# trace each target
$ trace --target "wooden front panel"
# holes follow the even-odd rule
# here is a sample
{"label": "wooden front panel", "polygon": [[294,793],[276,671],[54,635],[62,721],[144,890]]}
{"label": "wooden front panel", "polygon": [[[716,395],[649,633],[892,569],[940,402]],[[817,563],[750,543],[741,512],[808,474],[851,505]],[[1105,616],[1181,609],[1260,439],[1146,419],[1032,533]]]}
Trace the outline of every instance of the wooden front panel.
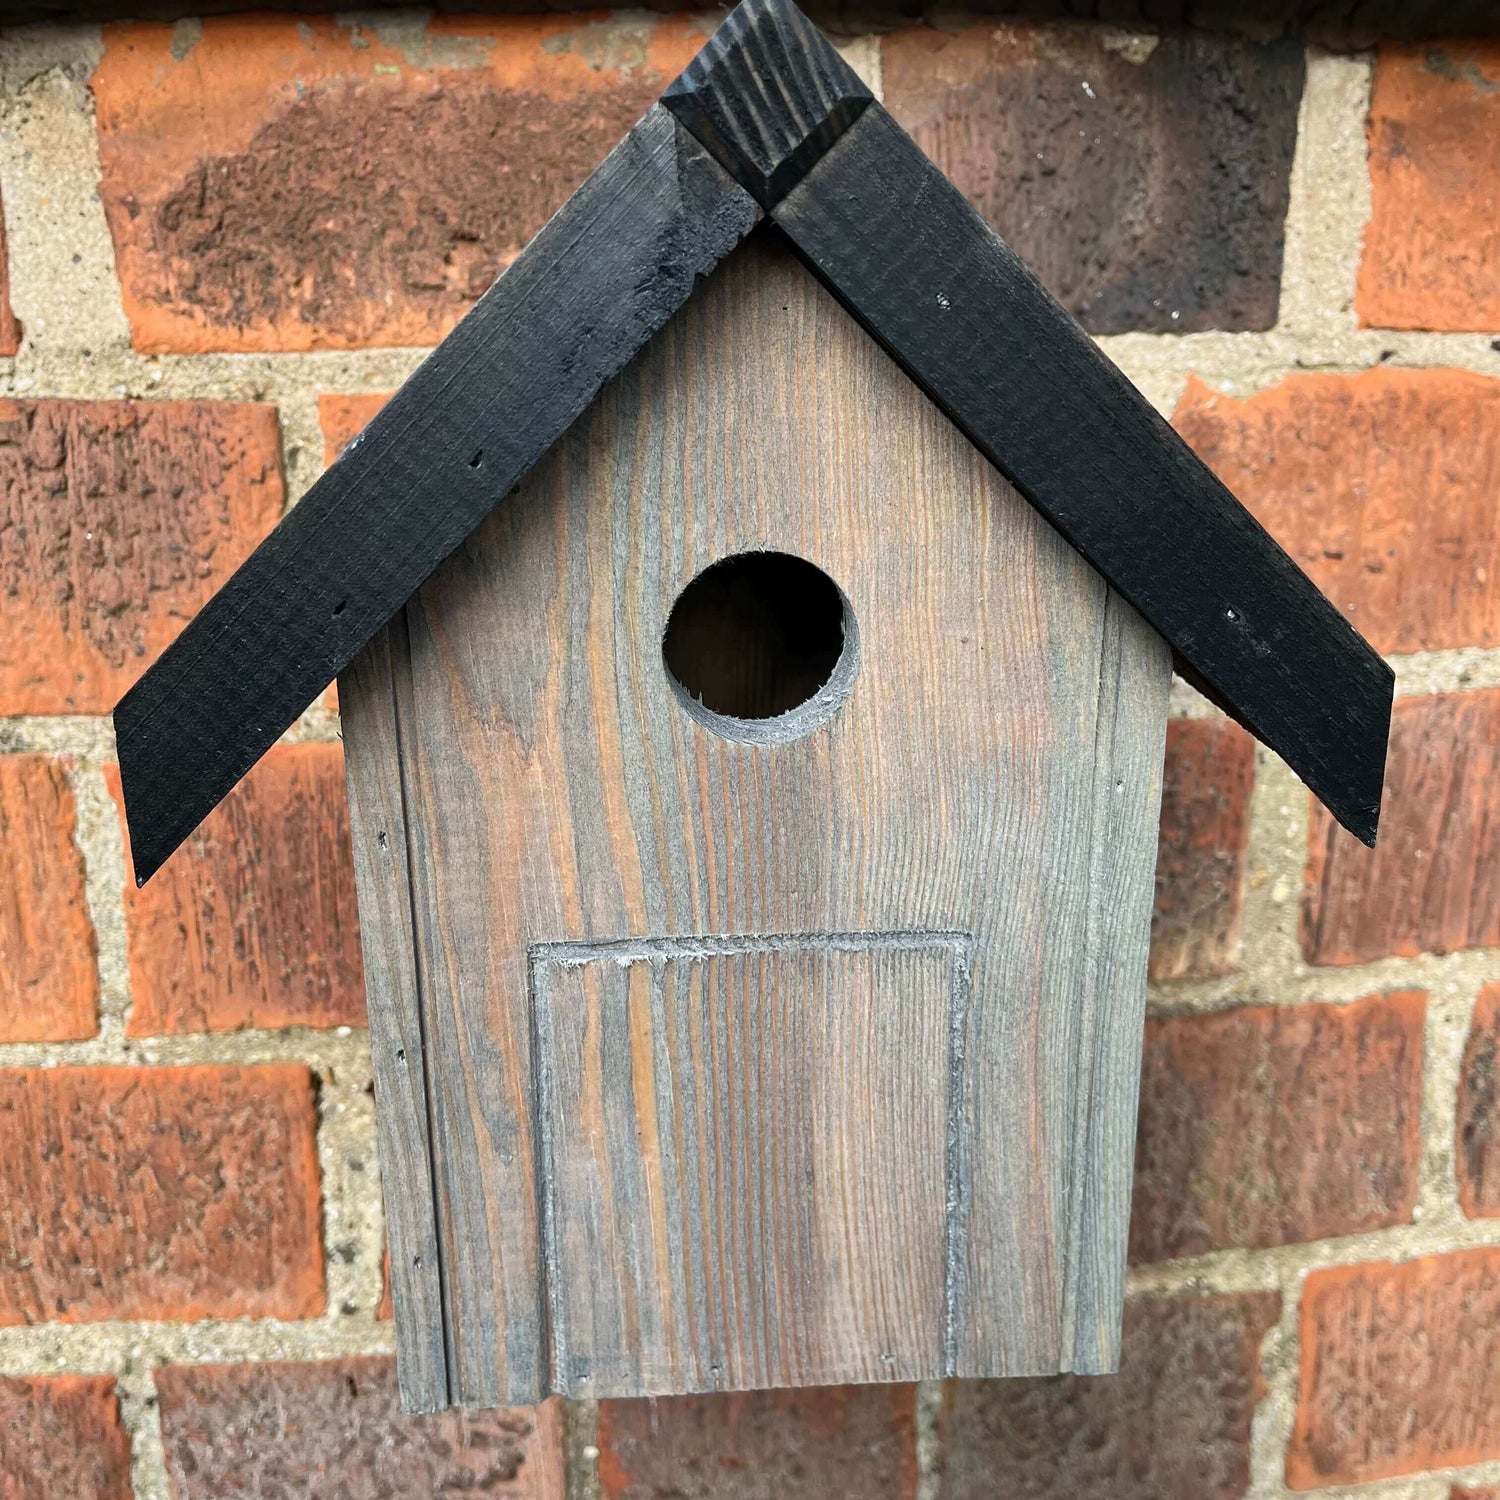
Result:
{"label": "wooden front panel", "polygon": [[[395,1256],[398,1317],[416,1321],[441,1302],[452,1398],[474,1404],[530,1401],[565,1383],[548,1338],[548,1299],[593,1296],[546,1267],[541,1120],[528,966],[535,945],[797,934],[952,932],[972,935],[962,1092],[935,1082],[961,1145],[951,1161],[970,1227],[943,1266],[943,1328],[916,1313],[894,1350],[875,1324],[859,1360],[897,1352],[903,1375],[1009,1374],[1112,1367],[1118,1334],[1168,665],[1164,645],[907,380],[790,255],[756,239],[729,260],[409,606],[384,673],[349,677],[345,734],[367,740],[350,773],[372,782],[356,813],[362,919],[388,922],[401,903],[379,883],[393,753],[398,755],[414,985],[371,990],[372,1044],[404,1053],[381,1107],[385,1142],[427,1140],[429,1156],[386,1154],[387,1191],[431,1203],[441,1261]],[[838,583],[855,614],[860,650],[847,700],[826,722],[782,744],[741,744],[705,728],[672,692],[660,648],[669,610],[686,583],[723,556],[768,547],[808,559]],[[710,1368],[637,1344],[643,1391],[758,1381],[767,1329],[733,1324]],[[379,997],[418,994],[430,1120],[398,1132],[384,1118],[410,1100],[411,1057]],[[777,1355],[787,1380],[843,1380],[855,1358],[846,1331],[822,1345],[799,1333]],[[846,1046],[880,1040],[884,1022],[866,1014],[843,1031],[798,1033],[810,1073],[841,1077]],[[875,1307],[909,1268],[904,1240],[871,1240],[850,1305]],[[859,1008],[859,968],[831,964],[825,976],[834,1010]],[[652,1274],[655,1295],[681,1297],[686,1284]],[[663,1331],[689,1312],[662,1307]],[[758,1005],[783,1004],[770,983]]]}
{"label": "wooden front panel", "polygon": [[737,941],[546,946],[533,952],[540,1185],[551,1359],[560,1387],[577,1396],[919,1378],[942,1365],[947,1328],[946,1266],[964,1229],[956,1197],[950,1206],[949,1101],[962,1060],[953,1045],[967,997],[968,938],[957,934],[851,934],[822,938],[769,936]]}

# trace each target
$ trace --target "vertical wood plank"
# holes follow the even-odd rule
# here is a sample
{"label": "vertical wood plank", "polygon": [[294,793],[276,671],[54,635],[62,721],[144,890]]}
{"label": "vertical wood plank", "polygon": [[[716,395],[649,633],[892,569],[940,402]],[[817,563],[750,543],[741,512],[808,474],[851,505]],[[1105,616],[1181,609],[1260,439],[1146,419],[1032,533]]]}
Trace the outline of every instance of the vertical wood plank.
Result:
{"label": "vertical wood plank", "polygon": [[421,1007],[408,858],[408,823],[401,782],[401,744],[392,660],[406,632],[399,622],[381,631],[339,677],[340,712],[345,738],[345,761],[378,1121],[385,1217],[398,1350],[397,1367],[403,1406],[410,1411],[438,1411],[451,1404],[428,1111],[427,1056]]}
{"label": "vertical wood plank", "polygon": [[[570,1277],[547,1298],[534,1021],[530,999],[533,946],[872,932],[971,933],[966,1009],[948,1034],[943,1183],[955,1206],[937,1236],[944,1273],[936,1355],[924,1373],[1031,1374],[1114,1358],[1106,1267],[1126,1224],[1131,1130],[1122,1105],[1137,1068],[1144,969],[1132,976],[1127,955],[1148,920],[1156,825],[1138,769],[1159,764],[1167,661],[1149,630],[1120,615],[1104,582],[935,408],[786,251],[757,241],[731,257],[411,603],[406,762],[414,905],[433,1073],[433,1145],[452,1329],[454,1396],[469,1402],[526,1402],[565,1382],[549,1342],[548,1310],[582,1294]],[[742,744],[706,729],[678,700],[662,666],[661,637],[676,595],[711,562],[752,548],[790,551],[827,572],[851,602],[861,643],[847,702],[815,730],[780,744]],[[660,1130],[662,1107],[631,1083],[608,1089],[596,1049],[571,1063],[592,1119],[612,1100],[612,1132]],[[680,1328],[716,1303],[701,1295],[631,1318],[619,1347]],[[720,1368],[748,1381],[766,1366],[749,1322],[730,1320]],[[797,1380],[844,1379],[849,1350],[835,1339],[788,1364]],[[737,1016],[778,1004],[784,978],[746,966]],[[602,1217],[590,1232],[618,1248],[622,1288],[659,1244],[612,1239]],[[709,1386],[719,1377],[669,1360],[656,1390]],[[807,1035],[806,1065],[838,1074],[838,1041]],[[587,1005],[602,1014],[627,991],[585,975]],[[859,1265],[861,1299],[900,1268],[874,1258]],[[657,1033],[626,1030],[631,1068],[655,1054]],[[1077,1191],[1083,1151],[1106,1189]],[[680,1002],[663,995],[624,1009],[650,1017]],[[1094,954],[1119,951],[1118,973],[1093,974]],[[1108,796],[1124,766],[1129,792],[1116,814]],[[1077,1310],[1087,1291],[1104,1311]]]}

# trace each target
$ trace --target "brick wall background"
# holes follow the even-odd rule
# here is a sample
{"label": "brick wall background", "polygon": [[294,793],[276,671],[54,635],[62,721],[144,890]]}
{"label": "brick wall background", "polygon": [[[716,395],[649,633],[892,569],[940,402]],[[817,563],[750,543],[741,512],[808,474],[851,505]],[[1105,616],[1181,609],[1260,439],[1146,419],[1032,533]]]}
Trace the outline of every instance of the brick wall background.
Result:
{"label": "brick wall background", "polygon": [[688,58],[713,20],[691,14],[440,19],[395,14],[361,21],[294,16],[46,28],[0,35],[0,177],[8,282],[0,301],[0,1500],[427,1495],[579,1500],[1281,1496],[1363,1483],[1371,1500],[1439,1500],[1500,1492],[1500,42],[1447,42],[1335,55],[1297,44],[964,20],[847,38],[847,54],[908,127],[1396,667],[1399,694],[1381,849],[1371,856],[1333,828],[1283,766],[1179,684],[1169,743],[1123,1372],[1115,1378],[808,1392],[401,1419],[395,1405],[370,1073],[334,701],[320,702],[144,893],[129,885],[107,711],[113,701]]}

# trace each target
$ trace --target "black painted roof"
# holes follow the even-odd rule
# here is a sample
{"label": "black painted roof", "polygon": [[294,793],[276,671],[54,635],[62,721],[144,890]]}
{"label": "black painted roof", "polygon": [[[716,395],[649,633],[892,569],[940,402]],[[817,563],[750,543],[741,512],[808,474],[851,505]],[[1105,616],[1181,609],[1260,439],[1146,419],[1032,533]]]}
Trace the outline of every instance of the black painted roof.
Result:
{"label": "black painted roof", "polygon": [[744,0],[636,127],[116,707],[115,729],[135,870],[142,883],[520,479],[709,273],[756,225],[768,221],[958,427],[1171,644],[1179,671],[1281,755],[1350,831],[1373,844],[1378,821],[1394,674],[934,167],[790,0]]}

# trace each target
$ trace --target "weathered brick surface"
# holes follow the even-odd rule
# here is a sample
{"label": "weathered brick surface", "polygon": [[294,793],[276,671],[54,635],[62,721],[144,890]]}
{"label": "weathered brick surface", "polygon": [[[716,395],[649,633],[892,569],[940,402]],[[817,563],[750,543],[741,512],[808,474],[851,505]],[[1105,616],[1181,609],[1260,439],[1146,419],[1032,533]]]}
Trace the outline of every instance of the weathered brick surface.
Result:
{"label": "weathered brick surface", "polygon": [[0,1204],[5,1205],[0,1250],[0,1324],[116,1318],[305,1317],[320,1313],[324,1300],[313,1082],[308,1070],[293,1063],[247,1067],[80,1067],[0,1070]]}
{"label": "weathered brick surface", "polygon": [[1234,968],[1238,950],[1251,796],[1254,782],[1254,741],[1230,720],[1175,720],[1168,723],[1150,952],[1150,976],[1154,981],[1220,976]]}
{"label": "weathered brick surface", "polygon": [[98,990],[94,931],[86,903],[84,862],[75,842],[76,810],[64,763],[39,755],[0,756],[0,949],[0,1042],[74,1040],[94,1036],[98,1027]]}
{"label": "weathered brick surface", "polygon": [[1500,509],[1493,498],[1500,483],[1500,381],[1466,371],[1377,369],[1354,375],[1297,374],[1241,402],[1191,378],[1173,419],[1184,437],[1379,651],[1397,653],[1500,644]]}
{"label": "weathered brick surface", "polygon": [[1357,285],[1356,308],[1363,323],[1374,326],[1442,330],[1500,330],[1500,40],[1383,46],[1378,54],[1369,121],[1369,160],[1373,200]]}
{"label": "weathered brick surface", "polygon": [[13,355],[18,351],[22,332],[21,327],[12,310],[10,296],[9,262],[3,207],[0,207],[0,355]]}
{"label": "weathered brick surface", "polygon": [[1393,716],[1379,842],[1371,851],[1338,828],[1322,806],[1312,803],[1309,854],[1302,903],[1301,942],[1306,959],[1317,964],[1351,964],[1379,957],[1500,945],[1500,689],[1398,700]]}
{"label": "weathered brick surface", "polygon": [[1314,1271],[1305,1282],[1300,1314],[1301,1356],[1296,1422],[1286,1461],[1287,1481],[1294,1489],[1312,1489],[1500,1458],[1500,1249],[1489,1248],[1428,1257],[1403,1264],[1379,1263]]}
{"label": "weathered brick surface", "polygon": [[106,1375],[66,1376],[0,1379],[0,1500],[131,1500],[129,1442],[121,1422],[114,1378]]}
{"label": "weathered brick surface", "polygon": [[[132,1035],[303,1025],[319,1027],[364,1023],[363,984],[341,746],[321,743],[276,746],[224,800],[149,883],[139,890],[127,868],[125,893],[133,1004],[126,1030]],[[121,797],[118,769],[110,766],[107,777],[118,804]]]}
{"label": "weathered brick surface", "polygon": [[487,1500],[563,1500],[561,1416],[554,1401],[541,1407],[405,1416],[400,1410],[393,1359],[354,1358],[328,1362],[170,1366],[157,1372],[164,1448],[175,1500],[265,1500],[269,1497],[335,1497],[339,1500],[378,1500],[483,1497]]}
{"label": "weathered brick surface", "polygon": [[1465,1213],[1471,1217],[1500,1217],[1500,984],[1490,984],[1479,994],[1462,1061],[1456,1115],[1455,1152],[1460,1201]]}
{"label": "weathered brick surface", "polygon": [[284,500],[277,413],[273,407],[233,403],[31,400],[0,399],[0,602],[6,626],[0,633],[0,714],[105,714],[281,516]]}
{"label": "weathered brick surface", "polygon": [[702,43],[703,27],[678,18],[615,24],[588,17],[514,17],[398,23],[307,17],[239,16],[207,19],[193,41],[167,24],[129,23],[106,28],[104,57],[94,76],[104,199],[135,344],[152,351],[302,349],[432,343],[445,333],[642,113]]}
{"label": "weathered brick surface", "polygon": [[1411,992],[1376,996],[1347,1005],[1250,1006],[1216,1014],[1148,1020],[1141,1087],[1130,1252],[1135,1261],[1157,1260],[1228,1248],[1255,1248],[1335,1236],[1409,1221],[1417,1192],[1425,995]]}
{"label": "weathered brick surface", "polygon": [[1061,1500],[1230,1500],[1245,1493],[1249,1479],[1249,1444],[1254,1408],[1262,1393],[1260,1342],[1281,1313],[1279,1294],[1259,1293],[1240,1296],[1149,1300],[1126,1305],[1121,1370],[1115,1376],[952,1382],[946,1390],[941,1429],[944,1466],[941,1494],[944,1500]]}
{"label": "weathered brick surface", "polygon": [[916,1488],[915,1401],[910,1385],[873,1385],[601,1402],[599,1421],[599,1473],[604,1500],[877,1500],[910,1500]]}
{"label": "weathered brick surface", "polygon": [[988,21],[955,29],[913,28],[888,36],[881,45],[885,104],[985,217],[1091,332],[1265,329],[1276,320],[1285,214],[1304,64],[1300,46],[1168,35],[1151,47],[1112,46],[1099,32],[1015,26]]}
{"label": "weathered brick surface", "polygon": [[321,394],[318,400],[319,418],[325,446],[324,461],[330,466],[347,445],[373,418],[390,397],[386,394]]}

